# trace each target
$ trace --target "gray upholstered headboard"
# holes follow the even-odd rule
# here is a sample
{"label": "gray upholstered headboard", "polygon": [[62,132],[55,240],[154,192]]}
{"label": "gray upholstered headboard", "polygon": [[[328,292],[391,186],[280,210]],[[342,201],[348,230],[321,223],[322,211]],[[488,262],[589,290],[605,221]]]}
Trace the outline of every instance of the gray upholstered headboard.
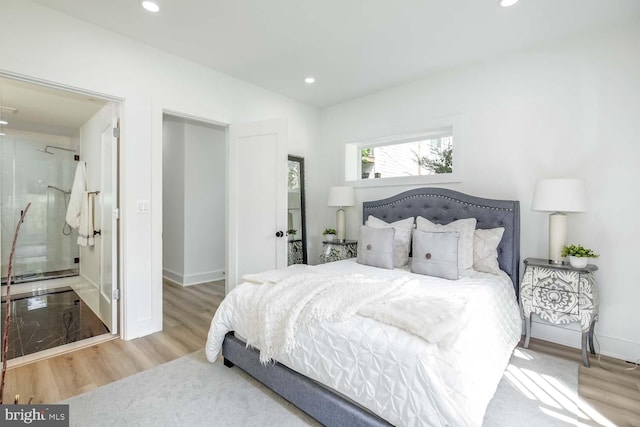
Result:
{"label": "gray upholstered headboard", "polygon": [[477,228],[484,229],[504,227],[505,231],[498,248],[498,259],[500,268],[510,276],[514,285],[516,296],[519,296],[519,277],[520,221],[519,202],[481,198],[442,188],[420,188],[407,191],[385,199],[363,203],[363,224],[370,214],[388,222],[392,222],[410,217],[421,216],[435,223],[444,224],[463,218],[477,218]]}

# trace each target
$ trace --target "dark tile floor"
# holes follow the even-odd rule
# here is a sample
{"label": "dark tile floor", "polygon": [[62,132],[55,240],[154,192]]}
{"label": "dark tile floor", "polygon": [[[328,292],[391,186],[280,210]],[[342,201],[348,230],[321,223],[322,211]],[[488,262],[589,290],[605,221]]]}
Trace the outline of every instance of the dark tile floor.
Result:
{"label": "dark tile floor", "polygon": [[[66,287],[58,289],[50,289],[45,291],[11,296],[11,320],[9,330],[8,360],[106,333],[108,329],[70,287]],[[2,330],[4,335],[5,298],[3,296],[1,311]]]}

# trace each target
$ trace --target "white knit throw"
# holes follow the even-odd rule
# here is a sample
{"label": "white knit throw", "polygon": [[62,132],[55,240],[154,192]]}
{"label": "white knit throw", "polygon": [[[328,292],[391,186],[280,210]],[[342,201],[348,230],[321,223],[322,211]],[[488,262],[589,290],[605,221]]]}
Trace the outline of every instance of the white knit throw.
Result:
{"label": "white knit throw", "polygon": [[364,276],[360,274],[320,274],[312,272],[291,275],[277,282],[264,282],[251,300],[248,312],[252,317],[249,324],[253,326],[247,334],[247,345],[260,348],[260,361],[266,364],[271,360],[290,353],[296,346],[296,331],[304,325],[320,321],[343,321],[355,315],[362,306],[377,301],[401,286],[413,280],[405,277],[392,280]]}

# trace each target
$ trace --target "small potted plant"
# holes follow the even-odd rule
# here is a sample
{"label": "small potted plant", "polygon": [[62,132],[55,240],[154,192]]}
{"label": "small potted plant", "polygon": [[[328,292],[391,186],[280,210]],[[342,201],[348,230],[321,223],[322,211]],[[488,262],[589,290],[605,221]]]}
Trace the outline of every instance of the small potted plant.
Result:
{"label": "small potted plant", "polygon": [[330,242],[333,241],[337,233],[335,229],[331,228],[326,228],[323,232],[324,237],[325,235],[326,240]]}
{"label": "small potted plant", "polygon": [[297,229],[290,229],[288,230],[287,231],[287,235],[290,241],[291,240],[295,240],[295,236],[297,233]]}
{"label": "small potted plant", "polygon": [[569,258],[570,265],[576,268],[583,268],[587,266],[589,259],[594,258],[598,258],[599,254],[595,253],[592,249],[586,248],[579,244],[577,245],[572,245],[564,246],[562,250],[562,256],[568,256]]}

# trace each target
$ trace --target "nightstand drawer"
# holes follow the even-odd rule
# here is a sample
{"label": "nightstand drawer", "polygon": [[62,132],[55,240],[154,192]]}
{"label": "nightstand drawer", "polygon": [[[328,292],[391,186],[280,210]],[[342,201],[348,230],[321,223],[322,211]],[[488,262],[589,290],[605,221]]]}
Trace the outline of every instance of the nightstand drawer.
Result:
{"label": "nightstand drawer", "polygon": [[323,263],[338,261],[356,257],[357,255],[357,241],[353,240],[346,240],[342,241],[323,241],[323,252],[320,257],[320,262]]}
{"label": "nightstand drawer", "polygon": [[573,293],[580,293],[580,276],[579,272],[537,267],[537,268],[533,269],[533,278],[532,283],[534,283],[535,287],[548,288],[555,291],[556,290]]}
{"label": "nightstand drawer", "polygon": [[579,294],[574,292],[568,292],[558,287],[545,287],[533,286],[533,292],[532,305],[541,309],[572,315],[579,315]]}

